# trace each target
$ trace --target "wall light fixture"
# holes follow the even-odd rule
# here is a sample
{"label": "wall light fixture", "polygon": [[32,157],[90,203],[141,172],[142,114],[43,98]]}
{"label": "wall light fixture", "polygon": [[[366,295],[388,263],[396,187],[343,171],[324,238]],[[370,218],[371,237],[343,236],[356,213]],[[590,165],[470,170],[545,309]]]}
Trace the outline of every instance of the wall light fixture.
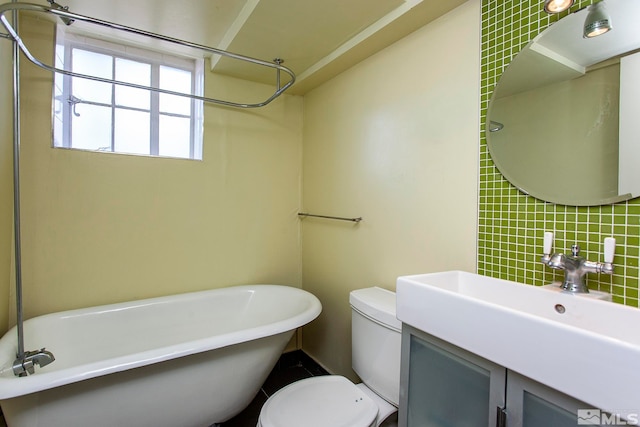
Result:
{"label": "wall light fixture", "polygon": [[590,5],[586,20],[585,18],[583,37],[586,38],[592,38],[603,34],[609,31],[613,28],[611,18],[607,12],[603,1]]}

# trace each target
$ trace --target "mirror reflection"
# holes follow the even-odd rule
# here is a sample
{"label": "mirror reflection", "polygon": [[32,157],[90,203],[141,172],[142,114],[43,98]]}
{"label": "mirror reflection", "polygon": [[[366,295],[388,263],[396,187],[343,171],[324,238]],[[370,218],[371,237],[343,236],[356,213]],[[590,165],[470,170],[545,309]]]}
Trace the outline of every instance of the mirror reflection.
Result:
{"label": "mirror reflection", "polygon": [[549,27],[520,52],[504,72],[493,94],[487,121],[487,142],[492,159],[505,178],[524,192],[542,200],[567,205],[601,205],[626,200],[640,195],[640,28],[635,21],[640,14],[640,0],[604,0],[596,8],[607,13],[612,30],[592,38],[583,37],[587,16],[596,6],[591,6],[571,14]]}

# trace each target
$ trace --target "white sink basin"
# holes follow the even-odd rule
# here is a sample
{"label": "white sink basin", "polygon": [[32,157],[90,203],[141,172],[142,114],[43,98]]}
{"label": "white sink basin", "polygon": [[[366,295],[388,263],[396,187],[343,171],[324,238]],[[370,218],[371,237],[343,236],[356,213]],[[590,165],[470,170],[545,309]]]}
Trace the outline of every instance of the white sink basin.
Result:
{"label": "white sink basin", "polygon": [[399,277],[397,283],[397,317],[403,322],[576,398],[592,406],[623,416],[640,413],[640,309],[613,303],[458,271],[437,273]]}

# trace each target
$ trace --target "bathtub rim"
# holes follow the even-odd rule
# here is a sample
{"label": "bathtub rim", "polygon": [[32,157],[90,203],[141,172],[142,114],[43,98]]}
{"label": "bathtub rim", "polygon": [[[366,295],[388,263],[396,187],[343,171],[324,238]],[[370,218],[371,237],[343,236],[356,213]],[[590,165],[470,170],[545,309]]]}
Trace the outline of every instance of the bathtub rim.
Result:
{"label": "bathtub rim", "polygon": [[[294,330],[312,321],[320,314],[322,307],[317,297],[309,292],[292,286],[265,284],[231,286],[200,291],[189,292],[75,309],[41,315],[28,320],[74,316],[102,311],[115,311],[120,309],[163,302],[189,299],[214,293],[224,293],[262,290],[267,293],[269,288],[282,290],[306,299],[309,304],[307,309],[291,317],[264,325],[157,348],[140,352],[109,358],[85,364],[52,371],[37,367],[35,374],[24,377],[15,377],[12,372],[0,374],[0,401],[85,380],[131,369],[221,348]],[[0,356],[10,350],[16,354],[15,325],[0,338]]]}

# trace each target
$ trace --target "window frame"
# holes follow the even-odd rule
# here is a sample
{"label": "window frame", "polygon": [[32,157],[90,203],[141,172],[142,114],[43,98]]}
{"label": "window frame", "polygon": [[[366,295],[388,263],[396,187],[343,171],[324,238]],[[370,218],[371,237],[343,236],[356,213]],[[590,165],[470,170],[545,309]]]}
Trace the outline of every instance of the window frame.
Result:
{"label": "window frame", "polygon": [[[150,104],[148,109],[119,105],[116,101],[116,84],[111,82],[111,103],[106,103],[80,100],[74,103],[72,99],[74,77],[58,73],[54,76],[53,111],[55,126],[62,127],[59,133],[54,130],[53,146],[59,148],[167,158],[173,157],[183,159],[202,160],[203,101],[193,98],[189,98],[191,115],[180,114],[160,111],[160,98],[162,94],[150,89]],[[111,57],[111,76],[115,79],[116,63],[117,59],[121,59],[150,65],[150,87],[160,87],[160,69],[164,66],[191,73],[191,94],[203,97],[204,81],[204,59],[189,57],[171,53],[162,53],[125,44],[111,42],[74,34],[66,33],[58,27],[55,50],[56,67],[66,69],[65,64],[71,66],[73,50],[78,49]],[[110,148],[96,150],[74,147],[72,137],[73,111],[76,103],[81,103],[110,108],[111,124]],[[115,115],[118,110],[136,111],[149,113],[149,154],[144,154],[116,151]],[[163,116],[186,118],[190,119],[189,157],[160,155],[160,118]],[[61,120],[56,120],[58,110],[62,111]]]}

